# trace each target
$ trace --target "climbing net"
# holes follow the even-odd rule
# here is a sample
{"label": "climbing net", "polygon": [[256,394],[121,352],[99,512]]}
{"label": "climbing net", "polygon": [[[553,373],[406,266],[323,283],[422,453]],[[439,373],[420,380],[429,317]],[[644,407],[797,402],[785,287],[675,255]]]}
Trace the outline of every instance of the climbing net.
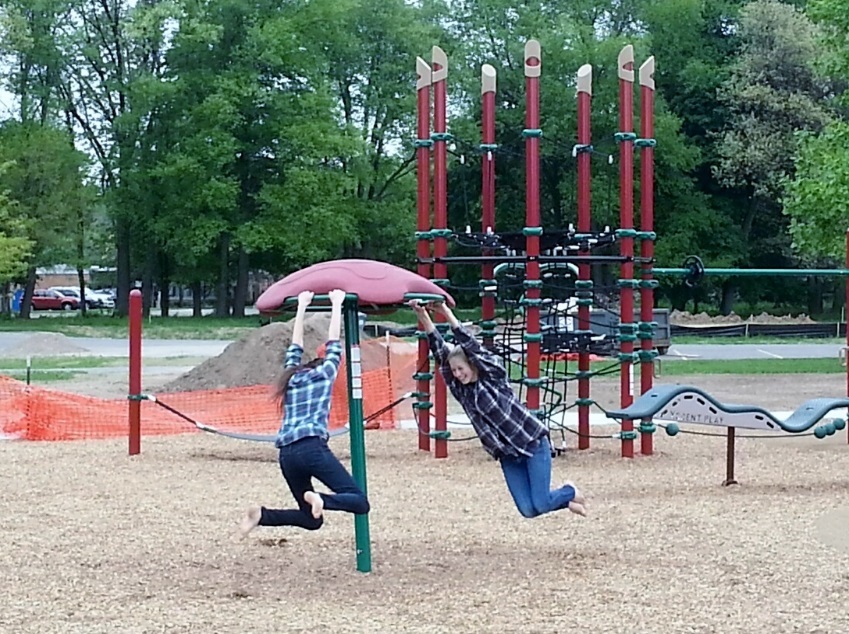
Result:
{"label": "climbing net", "polygon": [[[474,322],[473,329],[486,347],[501,358],[520,400],[527,402],[529,388],[536,387],[539,391],[539,407],[534,411],[551,432],[559,432],[564,440],[567,432],[578,433],[566,425],[566,413],[579,405],[580,399],[571,398],[570,385],[578,380],[619,373],[621,365],[619,323],[619,285],[597,286],[588,293],[578,276],[578,267],[568,261],[550,262],[540,264],[539,333],[540,350],[538,378],[529,378],[527,289],[526,264],[520,260],[500,263],[494,268],[492,281],[481,280],[481,286],[467,288],[444,281],[442,285],[448,290],[459,291],[480,290],[496,300],[494,319]],[[546,236],[544,244],[549,254],[566,253],[603,247],[613,243],[615,235],[608,231],[581,235],[570,229]],[[522,234],[498,233],[475,234],[468,232],[453,235],[453,241],[462,248],[490,250],[512,255],[520,254],[524,238]],[[590,311],[590,331],[577,328],[579,299],[590,294],[594,308]],[[581,372],[576,361],[582,352],[595,362],[591,370]]]}
{"label": "climbing net", "polygon": [[585,379],[618,373],[621,364],[616,357],[619,347],[615,327],[610,327],[618,319],[611,296],[605,293],[606,289],[599,289],[598,295],[604,299],[589,318],[593,331],[581,331],[577,328],[576,271],[567,266],[551,267],[542,274],[542,300],[540,307],[540,344],[539,381],[529,380],[528,333],[527,313],[524,306],[523,271],[520,267],[508,266],[498,274],[498,307],[496,336],[492,338],[491,350],[502,359],[520,399],[526,401],[529,386],[535,383],[539,390],[539,404],[538,415],[551,431],[559,431],[562,437],[571,430],[566,426],[566,412],[577,406],[578,401],[571,397],[570,387],[583,375],[578,371],[577,358],[580,353],[586,353],[597,362]]}

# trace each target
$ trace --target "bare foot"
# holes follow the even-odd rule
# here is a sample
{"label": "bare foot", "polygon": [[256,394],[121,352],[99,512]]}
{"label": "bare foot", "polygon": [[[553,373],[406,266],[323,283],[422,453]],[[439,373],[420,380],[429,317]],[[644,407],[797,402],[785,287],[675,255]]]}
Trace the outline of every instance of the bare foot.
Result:
{"label": "bare foot", "polygon": [[324,503],[321,495],[313,491],[309,491],[304,494],[304,499],[311,507],[312,516],[317,519],[321,517],[323,513]]}
{"label": "bare foot", "polygon": [[575,493],[573,500],[576,503],[582,505],[586,505],[586,499],[583,494],[572,481],[568,481],[564,484],[567,486],[571,486]]}
{"label": "bare foot", "polygon": [[257,506],[254,506],[249,508],[239,526],[242,536],[245,536],[253,530],[258,525],[261,518],[261,507]]}
{"label": "bare foot", "polygon": [[568,504],[568,510],[573,513],[581,516],[586,518],[587,513],[584,505],[573,501]]}

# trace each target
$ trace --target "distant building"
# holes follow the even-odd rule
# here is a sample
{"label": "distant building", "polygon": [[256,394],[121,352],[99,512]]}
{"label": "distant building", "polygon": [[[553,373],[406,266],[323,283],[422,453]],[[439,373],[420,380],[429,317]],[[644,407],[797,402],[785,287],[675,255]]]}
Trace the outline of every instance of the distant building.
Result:
{"label": "distant building", "polygon": [[[36,276],[37,276],[35,288],[40,289],[46,289],[52,287],[75,287],[79,286],[79,280],[78,273],[75,267],[63,264],[49,267],[36,268]],[[117,269],[113,267],[107,267],[94,266],[83,269],[83,276],[87,287],[91,280],[91,273],[97,274],[113,272]]]}

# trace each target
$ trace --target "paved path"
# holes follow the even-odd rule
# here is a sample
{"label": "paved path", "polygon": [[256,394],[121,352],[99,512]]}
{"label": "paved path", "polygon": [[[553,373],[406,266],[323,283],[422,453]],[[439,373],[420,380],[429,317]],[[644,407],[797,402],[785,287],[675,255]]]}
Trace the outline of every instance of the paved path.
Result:
{"label": "paved path", "polygon": [[[825,343],[803,343],[799,344],[710,344],[672,345],[662,360],[671,362],[692,359],[754,359],[837,358],[843,344]],[[144,358],[157,358],[183,356],[212,357],[220,355],[232,340],[143,339],[142,350]],[[99,356],[128,357],[129,353],[127,339],[68,337],[69,341],[83,348],[91,354]],[[33,334],[29,332],[0,332],[0,354]]]}
{"label": "paved path", "polygon": [[762,359],[837,358],[842,345],[830,343],[802,343],[798,344],[712,344],[672,345],[662,360],[709,359],[717,360],[724,359]]}

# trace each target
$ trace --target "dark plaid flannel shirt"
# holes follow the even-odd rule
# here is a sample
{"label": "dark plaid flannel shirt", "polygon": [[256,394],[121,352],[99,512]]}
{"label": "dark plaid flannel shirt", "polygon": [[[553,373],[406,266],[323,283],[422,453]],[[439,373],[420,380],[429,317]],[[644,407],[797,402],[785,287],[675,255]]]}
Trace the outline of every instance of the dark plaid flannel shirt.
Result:
{"label": "dark plaid flannel shirt", "polygon": [[439,332],[435,331],[428,335],[429,345],[446,384],[469,418],[485,450],[496,459],[507,458],[531,457],[531,451],[537,440],[548,435],[548,430],[517,398],[508,380],[507,372],[497,357],[483,347],[465,327],[461,326],[452,330],[456,343],[461,346],[469,360],[478,371],[478,381],[464,385],[454,377],[447,359],[450,351]]}

